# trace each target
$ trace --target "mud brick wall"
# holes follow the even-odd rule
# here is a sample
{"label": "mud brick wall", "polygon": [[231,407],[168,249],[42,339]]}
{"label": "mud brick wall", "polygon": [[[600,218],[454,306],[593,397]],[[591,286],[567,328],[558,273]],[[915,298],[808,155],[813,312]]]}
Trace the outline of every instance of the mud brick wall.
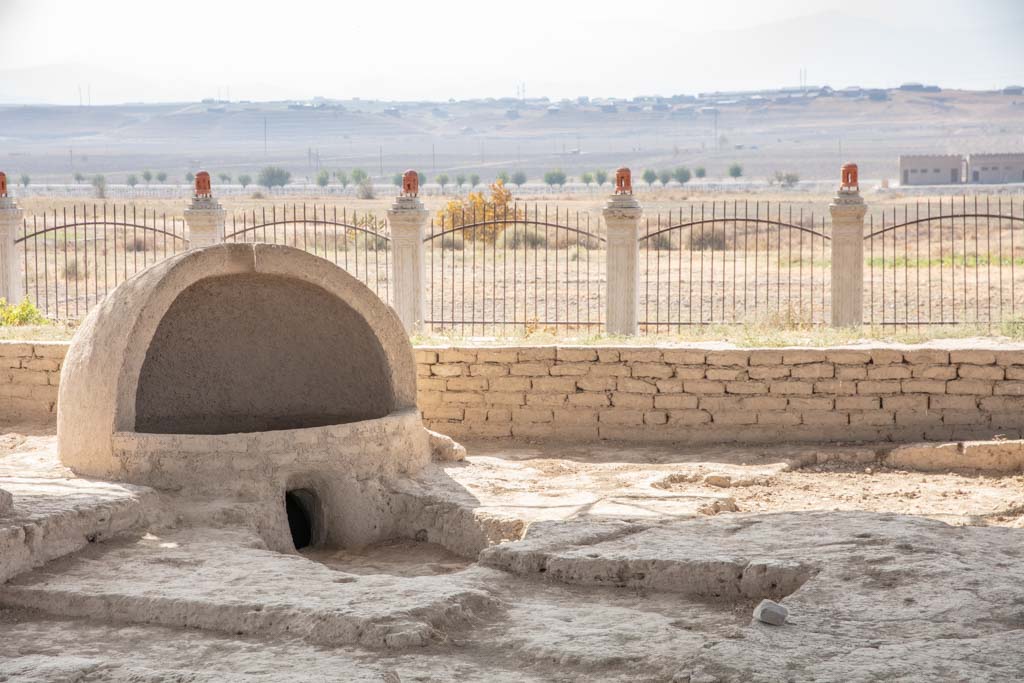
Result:
{"label": "mud brick wall", "polygon": [[1016,439],[1024,428],[1024,348],[995,350],[973,349],[950,350],[924,347],[835,349],[730,349],[550,346],[509,348],[417,348],[419,380],[419,404],[428,427],[458,437],[513,437],[555,439],[572,441],[606,439],[700,442],[747,442],[952,439],[989,438],[998,433]]}
{"label": "mud brick wall", "polygon": [[[748,349],[569,346],[472,347],[417,347],[418,402],[427,427],[459,438],[492,437],[541,438],[574,442],[607,439],[656,441],[773,443],[786,441],[943,440],[1024,436],[1024,347],[989,348],[869,347],[826,349]],[[55,416],[60,367],[67,345],[63,342],[0,342],[0,421],[52,420]]]}
{"label": "mud brick wall", "polygon": [[0,419],[10,422],[23,420],[44,421],[55,419],[60,370],[68,344],[60,342],[0,342]]}

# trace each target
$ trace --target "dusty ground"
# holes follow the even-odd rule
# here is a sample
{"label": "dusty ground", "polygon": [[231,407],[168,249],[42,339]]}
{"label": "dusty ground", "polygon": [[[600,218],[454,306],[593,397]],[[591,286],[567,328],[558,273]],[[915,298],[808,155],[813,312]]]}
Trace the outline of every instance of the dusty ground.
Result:
{"label": "dusty ground", "polygon": [[[271,552],[245,523],[244,504],[184,501],[77,479],[56,462],[52,435],[19,427],[0,437],[0,487],[15,492],[15,517],[0,515],[0,528],[43,504],[85,519],[98,504],[129,498],[146,511],[148,520],[134,532],[96,543],[12,579],[0,591],[0,681],[309,680],[722,681],[1013,680],[1024,667],[1024,573],[1024,475],[992,476],[970,471],[923,474],[879,466],[882,448],[868,446],[683,449],[610,445],[562,447],[494,441],[469,444],[468,461],[434,465],[396,493],[403,501],[422,500],[423,511],[458,508],[526,530],[524,541],[493,546],[474,561],[443,546],[444,539],[398,539],[367,548],[316,549],[299,556]],[[781,599],[793,611],[786,627],[768,627],[751,621],[750,612],[761,597]]]}

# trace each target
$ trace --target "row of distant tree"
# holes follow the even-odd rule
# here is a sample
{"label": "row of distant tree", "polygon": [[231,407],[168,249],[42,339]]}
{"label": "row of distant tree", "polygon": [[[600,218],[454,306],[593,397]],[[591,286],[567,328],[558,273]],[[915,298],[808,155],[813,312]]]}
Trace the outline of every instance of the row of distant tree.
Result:
{"label": "row of distant tree", "polygon": [[[359,195],[372,198],[372,185],[369,174],[365,170],[357,168],[349,172],[320,170],[314,179],[319,187],[328,187],[332,181],[344,188],[355,186]],[[706,177],[706,168],[700,165],[691,171],[688,167],[681,166],[671,170],[646,169],[641,177],[649,187],[658,181],[664,186],[673,180],[684,185],[694,177],[700,179]],[[270,189],[287,185],[291,180],[291,172],[281,167],[269,166],[259,171],[254,184]],[[449,175],[442,172],[433,179],[444,190],[452,183],[460,189],[468,182],[471,188],[478,186],[482,178],[478,173]],[[166,172],[145,170],[138,174],[128,174],[126,184],[131,187],[137,186],[141,178],[147,185],[154,180],[163,184],[169,176]],[[503,184],[520,186],[527,182],[527,175],[521,171],[500,171],[494,179]],[[552,187],[561,187],[571,179],[562,169],[554,169],[543,173],[543,183]],[[588,186],[595,183],[600,187],[608,181],[609,173],[603,170],[581,173],[579,181]],[[95,175],[88,178],[80,172],[76,172],[73,177],[76,183],[90,182],[101,197],[106,185],[105,176]],[[230,184],[234,180],[244,188],[254,183],[253,177],[247,173],[240,173],[235,179],[228,173],[221,172],[216,175],[221,184]],[[792,188],[799,180],[798,174],[777,171],[768,181]],[[743,176],[743,167],[737,162],[728,167],[727,174],[736,180]],[[402,173],[394,173],[391,183],[400,187],[402,183]],[[29,174],[21,174],[19,180],[22,186],[27,187],[31,181]],[[188,171],[183,177],[188,184],[194,182],[194,173]],[[428,182],[427,177],[419,173],[420,185]]]}

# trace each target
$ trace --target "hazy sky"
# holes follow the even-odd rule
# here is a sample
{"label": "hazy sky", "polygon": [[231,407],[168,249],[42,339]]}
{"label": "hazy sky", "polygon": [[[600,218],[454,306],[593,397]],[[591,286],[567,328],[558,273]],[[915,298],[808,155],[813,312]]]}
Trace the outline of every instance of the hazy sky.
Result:
{"label": "hazy sky", "polygon": [[1024,0],[746,0],[666,1],[548,0],[482,1],[332,0],[328,2],[205,0],[0,0],[0,102],[78,103],[79,89],[96,104],[130,101],[183,101],[218,96],[263,100],[321,96],[390,99],[442,99],[516,95],[517,84],[525,82],[529,97],[626,96],[796,85],[803,67],[811,84],[889,86],[910,80],[979,90],[1024,82]]}

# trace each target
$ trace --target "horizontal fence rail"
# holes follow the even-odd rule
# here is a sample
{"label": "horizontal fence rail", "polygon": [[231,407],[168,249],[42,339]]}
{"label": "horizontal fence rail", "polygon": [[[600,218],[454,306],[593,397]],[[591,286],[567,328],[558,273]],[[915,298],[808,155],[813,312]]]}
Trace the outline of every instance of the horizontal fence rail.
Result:
{"label": "horizontal fence rail", "polygon": [[126,205],[97,205],[93,204],[55,210],[26,218],[14,245],[22,250],[20,256],[25,294],[44,315],[52,319],[76,320],[81,318],[113,288],[137,272],[187,248],[184,221],[154,211]]}
{"label": "horizontal fence rail", "polygon": [[391,242],[386,220],[368,212],[350,211],[322,205],[288,204],[233,214],[225,230],[225,242],[261,242],[286,245],[303,250],[331,261],[363,282],[386,302],[391,302],[390,268]]}
{"label": "horizontal fence rail", "polygon": [[807,210],[778,203],[735,201],[697,203],[646,219],[640,230],[639,284],[640,302],[639,315],[641,332],[668,332],[689,326],[773,322],[782,325],[817,325],[827,322],[830,310],[829,287],[830,234],[826,219]]}
{"label": "horizontal fence rail", "polygon": [[889,326],[952,325],[966,324],[988,327],[1019,319],[1024,310],[1024,274],[1024,203],[1016,197],[965,197],[926,200],[891,208],[868,218],[865,239],[865,320],[867,324]]}
{"label": "horizontal fence rail", "polygon": [[475,210],[443,211],[430,225],[425,240],[427,328],[434,331],[479,335],[545,330],[552,331],[600,331],[604,323],[603,292],[606,280],[606,241],[590,214],[534,204],[512,204]]}

